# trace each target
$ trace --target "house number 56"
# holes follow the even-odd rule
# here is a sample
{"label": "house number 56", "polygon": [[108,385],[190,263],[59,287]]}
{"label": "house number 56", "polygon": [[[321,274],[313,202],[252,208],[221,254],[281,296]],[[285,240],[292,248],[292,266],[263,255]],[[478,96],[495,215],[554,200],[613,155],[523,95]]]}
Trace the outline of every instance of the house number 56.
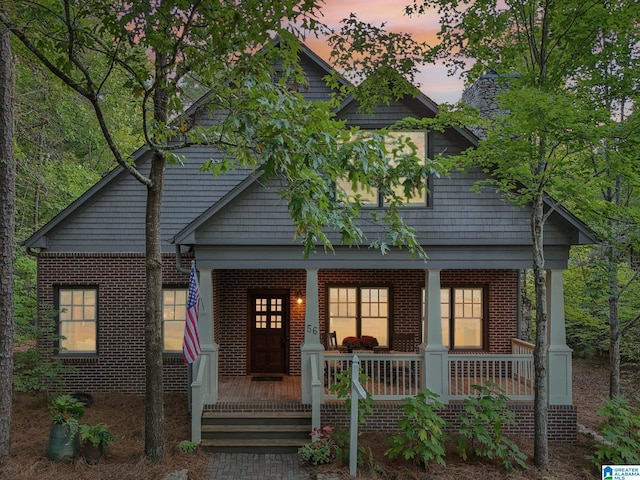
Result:
{"label": "house number 56", "polygon": [[316,327],[310,324],[307,324],[306,327],[306,332],[315,335],[319,334],[318,333],[318,327]]}

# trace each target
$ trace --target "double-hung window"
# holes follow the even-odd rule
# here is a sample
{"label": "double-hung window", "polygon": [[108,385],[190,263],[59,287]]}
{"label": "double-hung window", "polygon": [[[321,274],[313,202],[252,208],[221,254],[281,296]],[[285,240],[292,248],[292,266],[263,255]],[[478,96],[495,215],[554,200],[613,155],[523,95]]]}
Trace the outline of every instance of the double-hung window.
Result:
{"label": "double-hung window", "polygon": [[[385,145],[387,153],[391,158],[391,166],[397,165],[396,158],[400,155],[410,154],[412,149],[408,144],[409,141],[415,148],[415,155],[427,161],[428,131],[395,131],[393,132],[388,132],[385,137]],[[346,180],[341,180],[337,183],[346,193],[349,198],[353,198],[359,194],[362,206],[373,207],[383,207],[389,202],[377,188],[373,187],[367,189],[363,186],[358,188],[350,183]],[[394,192],[399,198],[404,198],[404,205],[417,207],[422,206],[427,206],[429,197],[427,188],[423,189],[422,195],[413,194],[412,196],[405,195],[404,188],[401,184],[395,187]]]}
{"label": "double-hung window", "polygon": [[[440,289],[440,303],[443,344],[452,350],[459,349],[479,350],[485,348],[486,324],[486,302],[484,289],[480,287],[450,287]],[[423,288],[423,313],[425,297]]]}
{"label": "double-hung window", "polygon": [[184,329],[186,318],[187,288],[165,288],[163,291],[163,347],[164,351],[170,353],[182,351],[182,345],[184,334]]}
{"label": "double-hung window", "polygon": [[60,353],[81,354],[97,354],[97,288],[78,287],[80,288],[58,288],[59,333],[60,335],[59,346]]}
{"label": "double-hung window", "polygon": [[390,306],[390,289],[386,287],[363,287],[347,286],[345,287],[329,287],[328,292],[328,331],[336,332],[339,345],[345,337],[368,335],[376,337],[380,346],[389,346]]}

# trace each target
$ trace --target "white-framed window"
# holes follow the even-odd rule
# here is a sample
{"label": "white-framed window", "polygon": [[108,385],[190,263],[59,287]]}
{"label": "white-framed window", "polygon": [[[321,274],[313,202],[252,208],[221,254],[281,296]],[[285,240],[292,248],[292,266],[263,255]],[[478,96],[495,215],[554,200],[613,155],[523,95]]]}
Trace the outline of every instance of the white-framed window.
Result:
{"label": "white-framed window", "polygon": [[[409,153],[412,151],[406,142],[409,141],[417,148],[416,155],[422,158],[426,161],[427,157],[428,137],[427,131],[398,131],[396,132],[388,132],[385,137],[385,144],[387,153],[391,155],[395,152],[398,154]],[[349,198],[353,198],[359,194],[362,206],[375,207],[384,207],[387,201],[378,189],[373,187],[369,189],[361,188],[354,188],[354,185],[345,180],[341,180],[337,183],[347,194]],[[405,196],[402,185],[395,186],[395,194],[400,198],[404,197],[405,205],[417,207],[428,205],[428,188],[424,189],[422,195]]]}
{"label": "white-framed window", "polygon": [[182,351],[182,346],[184,334],[184,327],[186,319],[186,310],[188,290],[185,288],[163,288],[163,350],[170,353]]}
{"label": "white-framed window", "polygon": [[[485,290],[481,287],[447,287],[440,290],[440,303],[443,344],[450,349],[454,350],[459,349],[479,350],[484,348],[486,329],[486,309]],[[424,316],[425,296],[425,289],[422,288],[422,316]]]}
{"label": "white-framed window", "polygon": [[328,332],[335,331],[339,346],[345,337],[353,336],[359,337],[365,335],[376,337],[380,346],[389,346],[390,304],[390,291],[389,287],[349,286],[341,287],[328,287]]}
{"label": "white-framed window", "polygon": [[73,354],[77,353],[90,354],[97,354],[97,321],[98,315],[97,288],[91,287],[82,287],[72,288],[60,287],[57,293],[59,315],[58,319],[59,349],[62,354],[68,353]]}

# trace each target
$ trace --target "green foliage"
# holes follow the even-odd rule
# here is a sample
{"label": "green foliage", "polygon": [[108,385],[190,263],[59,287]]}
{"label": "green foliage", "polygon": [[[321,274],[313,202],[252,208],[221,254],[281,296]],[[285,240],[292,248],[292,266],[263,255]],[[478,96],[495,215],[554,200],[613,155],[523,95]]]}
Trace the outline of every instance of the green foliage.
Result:
{"label": "green foliage", "polygon": [[445,457],[446,453],[444,444],[448,437],[444,431],[447,422],[437,414],[437,410],[444,409],[444,405],[436,400],[438,395],[426,389],[418,395],[404,399],[401,407],[405,412],[405,417],[397,424],[403,433],[394,436],[389,442],[393,445],[384,454],[392,459],[401,456],[407,460],[411,459],[427,468],[430,461],[434,461],[438,464],[445,465]]}
{"label": "green foliage", "polygon": [[602,464],[627,465],[640,465],[640,407],[637,403],[633,405],[623,397],[618,396],[611,399],[605,399],[605,405],[598,409],[598,414],[605,418],[601,426],[601,430],[604,442],[596,446],[595,455],[588,457],[599,470]]}
{"label": "green foliage", "polygon": [[186,440],[182,440],[184,441],[179,442],[177,446],[180,451],[184,453],[192,454],[196,452],[198,448],[198,443]]}
{"label": "green foliage", "polygon": [[458,417],[461,424],[459,431],[460,436],[456,440],[456,446],[461,457],[466,460],[468,456],[468,450],[472,451],[475,456],[501,460],[506,470],[512,470],[517,466],[526,469],[526,457],[520,450],[516,444],[504,435],[504,426],[515,425],[515,415],[507,406],[508,398],[493,385],[485,386],[473,385],[479,396],[466,398],[464,404],[464,412]]}
{"label": "green foliage", "polygon": [[92,425],[84,424],[79,425],[80,433],[80,437],[83,444],[90,443],[94,446],[106,451],[111,443],[117,439],[117,438],[109,429],[108,425],[101,423]]}
{"label": "green foliage", "polygon": [[311,434],[312,440],[310,443],[306,444],[299,448],[298,454],[302,460],[313,465],[317,465],[329,463],[333,460],[335,453],[335,442],[332,437],[333,429],[328,426],[320,428],[315,428]]}
{"label": "green foliage", "polygon": [[16,331],[19,340],[14,359],[13,385],[16,390],[22,392],[30,392],[34,395],[42,394],[47,395],[60,391],[65,384],[61,373],[70,371],[72,367],[63,364],[61,360],[53,355],[53,343],[56,338],[52,327],[39,327],[29,324],[18,324]]}
{"label": "green foliage", "polygon": [[75,437],[79,429],[79,424],[78,420],[84,416],[85,411],[85,407],[83,403],[74,398],[70,395],[59,395],[51,400],[49,407],[49,412],[51,421],[53,424],[66,426],[69,430],[69,436],[70,440]]}
{"label": "green foliage", "polygon": [[[336,394],[339,399],[344,400],[346,410],[349,414],[351,409],[352,376],[352,372],[350,368],[342,371],[335,375],[335,383],[330,387],[330,391]],[[365,416],[373,412],[373,399],[368,393],[365,398],[358,398],[358,424],[362,425],[366,424],[366,420]],[[369,378],[366,374],[361,372],[359,375],[359,380],[362,385],[366,384]]]}

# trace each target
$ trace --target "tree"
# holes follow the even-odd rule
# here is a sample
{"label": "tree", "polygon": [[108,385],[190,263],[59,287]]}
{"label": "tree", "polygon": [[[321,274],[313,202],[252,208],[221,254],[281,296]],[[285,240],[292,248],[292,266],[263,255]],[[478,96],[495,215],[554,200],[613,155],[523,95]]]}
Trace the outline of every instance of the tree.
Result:
{"label": "tree", "polygon": [[[348,134],[343,123],[333,120],[333,102],[308,103],[297,89],[306,83],[297,62],[300,45],[296,36],[322,27],[317,19],[319,2],[289,0],[228,2],[180,1],[137,2],[94,0],[82,2],[40,0],[31,2],[10,1],[12,15],[4,13],[0,19],[35,58],[92,106],[107,145],[117,162],[147,190],[145,223],[146,249],[145,355],[146,359],[145,455],[158,460],[164,455],[161,318],[162,265],[160,233],[160,211],[165,165],[184,161],[177,152],[184,146],[202,143],[215,145],[228,154],[228,160],[206,164],[213,175],[244,164],[282,178],[285,198],[306,254],[319,245],[331,246],[324,228],[338,229],[347,244],[365,241],[356,221],[361,206],[342,190],[335,191],[336,179],[344,178],[354,185],[373,185],[390,192],[391,206],[381,221],[393,226],[387,240],[375,239],[382,251],[390,245],[406,246],[421,253],[412,231],[398,216],[399,199],[392,186],[402,183],[418,185],[418,195],[433,167],[418,161],[411,145],[405,145],[402,161],[390,166],[381,135],[366,137]],[[113,135],[113,125],[103,109],[104,93],[114,80],[114,72],[121,72],[127,79],[123,86],[138,103],[138,124],[151,159],[150,171],[141,171],[123,151]],[[185,91],[189,78],[211,91],[197,114],[207,114],[218,120],[209,126],[194,126],[193,117],[185,115]],[[370,64],[410,74],[416,68],[412,59],[402,55],[382,55]],[[392,91],[394,95],[408,93],[404,82],[396,82],[379,92]],[[378,36],[381,44],[391,48],[397,36]],[[350,25],[363,31],[373,31],[352,18]],[[352,93],[343,88],[341,95]]]}
{"label": "tree", "polygon": [[625,266],[632,252],[640,250],[640,165],[638,161],[640,139],[637,132],[640,113],[637,108],[640,70],[640,56],[638,52],[640,37],[637,27],[640,15],[640,8],[636,2],[613,1],[602,14],[599,31],[590,47],[590,54],[579,69],[571,86],[581,101],[597,112],[600,126],[592,147],[584,159],[592,174],[592,189],[600,194],[596,197],[583,195],[575,206],[597,231],[602,242],[600,258],[594,263],[599,278],[605,280],[601,285],[608,297],[606,318],[609,325],[609,339],[608,343],[610,383],[609,393],[611,398],[620,394],[621,343],[623,335],[640,323],[640,314],[624,315],[624,306],[632,304],[631,292],[640,279],[640,271],[625,276]]}
{"label": "tree", "polygon": [[425,0],[406,7],[409,14],[424,13],[431,8],[439,9],[440,21],[439,44],[431,49],[430,58],[444,60],[452,70],[466,67],[467,62],[474,62],[468,73],[470,80],[489,70],[518,75],[510,78],[510,88],[497,97],[503,114],[488,120],[485,139],[476,150],[465,152],[461,161],[468,166],[480,166],[492,175],[490,183],[516,204],[529,206],[531,210],[530,224],[535,292],[536,331],[534,356],[535,376],[535,466],[545,469],[548,464],[547,417],[548,413],[547,370],[547,327],[548,321],[544,242],[544,225],[554,208],[546,208],[547,193],[553,193],[558,201],[570,198],[576,185],[584,186],[584,170],[576,167],[575,157],[585,149],[591,134],[588,127],[593,124],[590,112],[576,109],[573,96],[565,87],[584,57],[583,46],[591,44],[596,35],[601,1],[578,1],[480,0],[460,2],[441,0]]}
{"label": "tree", "polygon": [[0,399],[0,466],[9,459],[12,395],[7,393],[12,391],[13,345],[14,326],[13,315],[13,274],[15,175],[16,169],[13,151],[13,133],[14,129],[13,106],[14,73],[10,34],[8,29],[0,24],[0,205],[2,210],[0,236],[0,390],[4,392]]}

